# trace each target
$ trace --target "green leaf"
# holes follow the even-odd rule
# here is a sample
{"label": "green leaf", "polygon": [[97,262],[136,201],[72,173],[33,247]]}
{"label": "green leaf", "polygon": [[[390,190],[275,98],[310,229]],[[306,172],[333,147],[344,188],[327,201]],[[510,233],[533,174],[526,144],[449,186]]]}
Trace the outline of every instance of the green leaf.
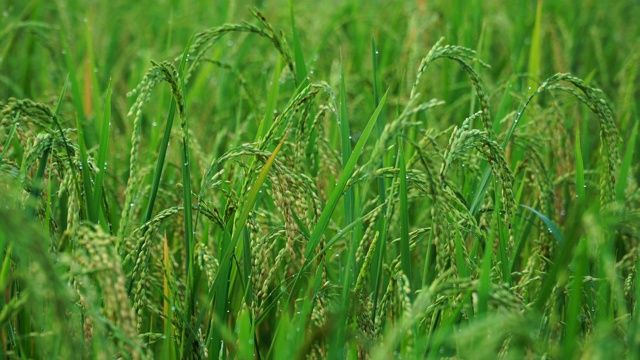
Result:
{"label": "green leaf", "polygon": [[[339,119],[340,127],[340,133],[342,153],[342,157],[343,171],[352,153],[351,144],[351,138],[346,99],[346,92],[344,72],[342,65],[341,66],[341,77],[340,100],[340,115]],[[347,224],[353,222],[354,216],[355,198],[354,189],[350,188],[345,191],[344,198],[345,216]]]}
{"label": "green leaf", "polygon": [[585,194],[584,167],[582,155],[580,136],[580,131],[579,127],[576,127],[575,144],[575,157],[576,165],[575,163],[576,171],[576,195],[578,198],[578,202],[585,202]]}
{"label": "green leaf", "polygon": [[[410,285],[413,285],[413,279],[410,249],[409,238],[409,219],[408,202],[407,175],[405,158],[404,153],[403,143],[399,138],[398,140],[399,172],[399,200],[400,222],[400,239],[401,263],[403,271],[409,280]],[[410,287],[413,291],[413,286]]]}
{"label": "green leaf", "polygon": [[382,98],[380,103],[370,118],[347,163],[343,168],[343,171],[339,179],[337,184],[333,190],[324,209],[323,210],[316,226],[313,230],[305,252],[305,258],[309,258],[319,243],[322,237],[332,215],[343,193],[347,183],[354,171],[356,163],[363,151],[366,142],[370,135],[377,118],[386,100],[388,90]]}
{"label": "green leaf", "polygon": [[289,3],[290,15],[290,19],[292,28],[293,44],[294,55],[295,65],[295,76],[297,85],[299,89],[304,89],[309,82],[307,78],[307,70],[303,53],[298,33],[296,26],[294,13],[293,6],[294,1],[290,0]]}
{"label": "green leaf", "polygon": [[547,228],[553,235],[556,239],[559,245],[563,246],[565,242],[565,239],[563,234],[551,220],[543,214],[532,208],[523,204],[519,205],[524,208],[529,210],[539,217],[545,224]]}
{"label": "green leaf", "polygon": [[616,200],[619,202],[624,202],[625,198],[625,194],[628,182],[629,172],[633,163],[633,156],[635,152],[635,146],[638,132],[638,128],[640,121],[636,121],[635,123],[625,150],[625,153],[620,170],[618,181],[616,184]]}
{"label": "green leaf", "polygon": [[92,202],[93,212],[100,220],[102,193],[103,195],[103,186],[104,176],[107,169],[107,156],[109,135],[111,120],[111,81],[110,81],[107,89],[102,121],[102,126],[100,136],[100,142],[98,152],[97,166],[98,170],[95,180],[94,187],[94,197]]}
{"label": "green leaf", "polygon": [[531,37],[531,42],[529,54],[529,58],[528,71],[530,78],[528,82],[529,94],[533,93],[537,87],[537,79],[540,75],[541,53],[541,24],[543,4],[543,0],[538,0],[535,22]]}
{"label": "green leaf", "polygon": [[84,133],[82,125],[78,116],[76,116],[76,120],[78,136],[78,141],[80,153],[80,167],[82,178],[82,184],[84,193],[82,197],[82,201],[85,205],[88,212],[88,219],[93,223],[98,224],[98,219],[97,214],[94,213],[94,207],[92,203],[93,197],[93,193],[91,185],[91,173],[90,175],[88,160],[85,143]]}

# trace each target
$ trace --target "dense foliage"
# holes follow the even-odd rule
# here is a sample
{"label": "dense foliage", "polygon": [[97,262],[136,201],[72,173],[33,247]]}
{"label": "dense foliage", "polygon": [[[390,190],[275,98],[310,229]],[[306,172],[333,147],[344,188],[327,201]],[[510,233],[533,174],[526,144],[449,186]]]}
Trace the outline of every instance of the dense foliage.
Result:
{"label": "dense foliage", "polygon": [[638,358],[640,353],[639,279],[640,201],[637,133],[639,118],[640,8],[635,1],[402,1],[254,2],[249,10],[234,1],[29,1],[6,2],[0,21],[0,352],[7,358],[262,359],[315,358]]}

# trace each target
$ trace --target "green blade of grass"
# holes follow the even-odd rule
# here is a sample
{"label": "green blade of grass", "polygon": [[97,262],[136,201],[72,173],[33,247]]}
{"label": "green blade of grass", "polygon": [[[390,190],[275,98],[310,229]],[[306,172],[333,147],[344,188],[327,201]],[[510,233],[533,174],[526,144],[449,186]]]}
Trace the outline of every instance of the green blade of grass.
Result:
{"label": "green blade of grass", "polygon": [[[488,304],[489,294],[491,287],[491,278],[494,242],[497,235],[495,226],[491,226],[486,240],[479,277],[478,302],[476,315],[485,315],[488,309]],[[494,225],[500,221],[498,217],[498,211],[493,211],[492,220],[491,224]]]}
{"label": "green blade of grass", "polygon": [[540,74],[541,54],[541,25],[543,4],[543,0],[538,0],[534,27],[531,36],[531,44],[529,54],[528,72],[530,77],[528,83],[529,95],[537,88],[537,79]]}
{"label": "green blade of grass", "polygon": [[[10,277],[10,272],[12,260],[11,257],[13,246],[12,242],[4,241],[6,240],[3,234],[0,239],[3,241],[0,244],[0,248],[4,251],[5,255],[0,268],[0,292],[4,293],[4,292],[8,285]],[[5,247],[5,244],[8,242],[8,246]]]}
{"label": "green blade of grass", "polygon": [[[299,274],[305,271],[311,266],[313,262],[322,257],[326,255],[326,254],[337,242],[342,240],[345,235],[356,228],[356,226],[361,224],[365,216],[361,216],[352,223],[343,228],[342,231],[337,234],[332,238],[326,242],[326,246],[315,254],[313,258],[305,260],[299,272]],[[274,302],[263,312],[263,314],[255,321],[259,323],[272,308],[276,305],[278,300],[282,297],[282,292],[275,296]],[[294,282],[287,285],[287,288],[292,288],[295,283],[295,278]],[[319,271],[316,275],[316,279],[318,279],[318,276],[323,274]],[[319,284],[316,288],[320,286]],[[320,276],[320,280],[322,277]]]}
{"label": "green blade of grass", "polygon": [[[640,316],[633,316],[633,322],[631,326],[631,331],[629,331],[627,338],[630,344],[630,353],[634,353],[636,354],[640,353],[640,342],[636,341],[636,340],[640,334]],[[633,308],[633,314],[637,314],[640,313],[640,301],[637,299],[640,299],[640,259],[636,259],[635,270],[635,281],[634,288],[635,288]]]}
{"label": "green blade of grass", "polygon": [[80,162],[80,167],[82,179],[82,187],[84,192],[81,196],[81,201],[84,205],[84,208],[88,210],[86,216],[91,223],[97,224],[99,219],[94,212],[94,207],[92,203],[93,199],[93,193],[91,185],[92,180],[89,168],[88,160],[85,143],[84,132],[78,116],[76,116],[76,121],[77,127]]}
{"label": "green blade of grass", "polygon": [[[372,131],[378,116],[386,100],[389,91],[387,91],[376,108],[369,120],[349,159],[344,167],[341,175],[338,180],[337,184],[334,188],[325,207],[322,212],[319,219],[310,236],[305,253],[305,260],[300,270],[296,274],[292,284],[292,290],[289,301],[296,287],[296,285],[302,274],[311,263],[317,256],[312,258],[311,256],[322,238],[331,217],[338,204],[339,200],[342,196],[347,183],[353,173],[357,161],[364,149],[365,144]],[[343,300],[348,295],[343,292]],[[356,221],[351,224],[356,224]]]}
{"label": "green blade of grass", "polygon": [[[480,210],[483,199],[489,187],[489,181],[492,175],[490,166],[485,165],[481,180],[473,196],[469,210],[472,216],[476,216]],[[529,96],[518,112],[514,120],[511,124],[501,144],[502,148],[505,149],[510,142],[516,127],[522,120],[526,109],[533,99],[537,94],[540,89],[539,87],[534,93]]]}
{"label": "green blade of grass", "polygon": [[[160,148],[157,155],[157,159],[152,179],[151,188],[149,194],[149,199],[143,220],[143,224],[147,223],[151,220],[153,213],[153,209],[159,188],[166,157],[167,150],[171,135],[176,109],[176,100],[172,97],[167,117],[164,134],[160,144]],[[184,50],[182,56],[179,71],[183,70],[193,38],[191,38]]]}
{"label": "green blade of grass", "polygon": [[304,89],[309,82],[307,78],[307,70],[304,57],[295,21],[293,6],[294,0],[289,0],[290,20],[292,29],[293,45],[295,65],[295,75],[296,83],[299,89]]}
{"label": "green blade of grass", "polygon": [[567,307],[565,318],[566,324],[566,328],[565,335],[563,339],[565,346],[563,346],[563,354],[562,358],[568,359],[572,358],[575,353],[576,346],[579,342],[578,334],[578,330],[580,319],[580,310],[583,304],[583,278],[586,274],[588,261],[587,254],[587,246],[586,239],[582,238],[579,242],[574,255],[573,262],[573,267],[574,271],[569,296],[569,303]]}
{"label": "green blade of grass", "polygon": [[[347,270],[341,273],[343,287],[341,296],[342,300],[339,324],[333,337],[331,349],[336,352],[329,354],[337,356],[343,356],[344,335],[346,323],[344,321],[349,308],[349,296],[351,292],[352,282],[357,270],[355,258],[360,239],[354,230],[351,234],[351,240],[347,245],[348,249]],[[339,120],[343,170],[352,154],[351,143],[351,138],[347,107],[345,78],[343,65],[341,63],[340,76],[340,98],[339,103],[340,111]],[[345,191],[343,200],[344,204],[345,220],[346,224],[350,224],[354,221],[355,215],[355,195],[354,188],[350,187]]]}
{"label": "green blade of grass", "polygon": [[[340,100],[340,117],[339,121],[340,127],[340,134],[342,153],[343,172],[352,153],[351,144],[351,136],[348,115],[347,109],[345,80],[343,67],[341,65]],[[353,188],[348,188],[344,194],[344,203],[346,224],[350,224],[354,219],[355,196]]]}
{"label": "green blade of grass", "polygon": [[[502,220],[495,223],[496,231],[496,236],[498,243],[498,247],[500,262],[502,277],[502,281],[506,284],[511,284],[510,262],[508,257],[507,248],[509,246],[508,241],[509,237],[506,233],[506,227],[502,224]],[[494,211],[499,213],[504,207],[501,196],[499,196],[499,192],[495,192],[496,196],[494,202]]]}
{"label": "green blade of grass", "polygon": [[457,269],[459,274],[461,278],[465,278],[469,277],[471,273],[471,269],[467,266],[464,255],[463,246],[464,246],[463,239],[459,230],[456,230],[456,240],[455,245]]}
{"label": "green blade of grass", "polygon": [[280,86],[280,82],[279,80],[283,68],[282,63],[282,57],[278,55],[278,59],[274,67],[273,74],[267,96],[264,116],[259,126],[255,139],[257,141],[263,138],[270,127],[271,127],[276,109]]}
{"label": "green blade of grass", "polygon": [[[86,116],[82,102],[82,96],[80,83],[77,77],[76,70],[71,55],[71,51],[67,41],[67,40],[63,25],[61,28],[61,36],[64,58],[68,73],[68,78],[71,85],[70,89],[75,110],[78,118],[77,123],[84,126],[86,122]],[[85,145],[92,146],[92,133],[87,135],[88,137]]]}
{"label": "green blade of grass", "polygon": [[408,199],[407,178],[408,178],[405,159],[403,142],[399,139],[398,140],[399,172],[399,194],[400,228],[400,240],[401,266],[405,275],[406,275],[409,280],[410,288],[414,291],[411,256],[409,238],[409,220]]}
{"label": "green blade of grass", "polygon": [[[231,264],[232,257],[236,251],[236,245],[237,245],[245,223],[258,197],[261,188],[265,181],[278,153],[286,138],[287,131],[268,159],[259,174],[255,182],[249,191],[243,207],[235,221],[236,228],[227,245],[223,250],[221,260],[219,261],[220,269],[215,278],[208,296],[208,300],[203,306],[195,323],[194,328],[198,328],[207,314],[207,309],[210,307],[215,295],[226,294],[227,277],[224,274],[228,275]],[[220,319],[226,314],[226,299],[216,299],[216,302],[222,302],[224,307],[217,312]],[[190,342],[194,339],[190,337],[188,341]],[[214,339],[212,343],[217,346],[215,341]],[[225,231],[226,236],[229,232]]]}
{"label": "green blade of grass", "polygon": [[149,193],[149,199],[143,220],[143,223],[147,223],[151,220],[153,213],[153,209],[159,188],[163,170],[166,159],[166,155],[167,151],[176,110],[176,105],[175,100],[172,97],[166,121],[164,134],[160,144],[160,148],[157,155],[157,159],[153,174],[150,192]]}
{"label": "green blade of grass", "polygon": [[583,160],[582,156],[580,131],[579,127],[576,127],[575,144],[575,156],[576,178],[576,195],[579,203],[583,203],[586,199],[585,198],[585,191],[584,168]]}
{"label": "green blade of grass", "polygon": [[[93,22],[88,19],[94,17],[88,14],[85,20],[85,30],[86,58],[83,71],[84,75],[83,103],[84,103],[83,109],[87,111],[87,116],[91,116],[90,112],[91,107],[96,106],[100,103],[100,97],[101,93],[100,84],[97,77],[97,72],[92,70],[97,67],[95,57],[94,46],[91,31],[91,26]],[[98,121],[94,121],[95,128],[91,130],[99,134],[104,125]],[[90,91],[90,95],[86,93]]]}
{"label": "green blade of grass", "polygon": [[[373,292],[374,304],[373,315],[375,321],[375,316],[377,309],[377,299],[381,284],[381,276],[382,263],[384,259],[384,241],[380,241],[379,241],[374,258],[374,263],[372,267],[372,279],[374,279]],[[372,37],[372,57],[374,94],[374,106],[378,107],[380,103],[380,99],[379,94],[380,84],[378,68],[378,52],[374,37]],[[386,180],[382,177],[378,177],[378,195],[379,199],[378,203],[382,205],[381,214],[387,214],[386,196],[387,188]],[[388,216],[381,216],[377,225],[381,240],[386,239],[383,234],[387,234],[388,222]],[[384,112],[381,111],[376,120],[377,135],[379,139],[383,137],[384,127],[385,127]],[[385,168],[385,156],[380,159],[378,167]]]}
{"label": "green blade of grass", "polygon": [[[186,272],[186,280],[187,290],[185,296],[185,315],[191,320],[195,306],[195,297],[196,291],[195,274],[194,257],[195,245],[192,202],[191,179],[190,143],[189,124],[187,117],[187,110],[186,102],[183,102],[180,116],[181,120],[182,136],[181,164],[183,187],[184,223],[184,235],[186,262],[185,266]],[[183,98],[186,98],[186,93],[185,80],[183,75],[189,48],[193,40],[193,35],[184,50],[178,71],[179,84]],[[181,355],[190,357],[193,347],[187,342],[182,344]],[[182,338],[185,338],[186,330],[183,330]],[[175,99],[176,102],[180,100]]]}
{"label": "green blade of grass", "polygon": [[68,45],[65,30],[64,32],[64,25],[61,29],[61,37],[65,62],[67,67],[68,75],[68,81],[71,85],[72,98],[76,112],[76,124],[78,132],[78,138],[80,153],[82,183],[84,191],[84,195],[78,194],[82,199],[81,203],[83,204],[86,211],[85,215],[91,222],[96,223],[98,222],[97,216],[93,212],[93,208],[91,204],[92,200],[91,181],[87,161],[86,147],[87,143],[84,134],[83,128],[86,118],[81,100],[80,85],[76,75],[76,70],[71,57],[71,51]]}
{"label": "green blade of grass", "polygon": [[552,234],[555,238],[560,246],[563,246],[565,243],[565,239],[563,234],[558,228],[548,217],[536,210],[526,205],[520,205],[520,206],[532,212],[540,218],[544,222],[548,229]]}
{"label": "green blade of grass", "polygon": [[383,96],[378,106],[370,118],[347,163],[344,167],[337,184],[333,190],[326,205],[322,212],[317,224],[313,230],[309,241],[306,247],[305,258],[309,258],[319,243],[322,237],[332,215],[342,195],[347,183],[353,173],[357,161],[364,149],[365,144],[375,124],[378,116],[386,100],[388,90]]}
{"label": "green blade of grass", "polygon": [[[42,190],[46,167],[49,161],[49,157],[51,153],[50,145],[42,156],[40,160],[39,166],[36,175],[34,179],[32,188],[30,192],[32,198],[36,201],[41,197]],[[67,82],[65,82],[65,86],[63,88],[55,108],[54,113],[53,119],[54,123],[51,127],[55,130],[56,125],[59,125],[56,120],[59,114],[67,87]],[[35,217],[37,212],[35,206],[30,208],[31,215]],[[8,146],[9,142],[8,141],[5,150]],[[9,138],[10,138],[14,135],[11,134]],[[0,161],[4,156],[4,154],[0,159]],[[15,132],[15,125],[13,129]],[[18,116],[16,120],[20,117]]]}
{"label": "green blade of grass", "polygon": [[102,210],[101,203],[103,191],[103,186],[104,176],[107,169],[107,156],[109,135],[111,120],[111,81],[109,83],[106,94],[101,129],[97,163],[98,171],[95,178],[94,189],[94,197],[92,202],[93,208],[93,213],[100,219],[101,208]]}
{"label": "green blade of grass", "polygon": [[[14,124],[11,128],[8,135],[1,153],[0,154],[0,165],[2,165],[3,160],[9,148],[15,134],[18,123],[17,121],[14,121]],[[19,110],[16,114],[15,119],[19,119],[20,117],[21,112]]]}
{"label": "green blade of grass", "polygon": [[633,161],[633,156],[635,152],[636,147],[635,146],[638,132],[638,128],[640,121],[636,121],[630,135],[629,140],[626,147],[624,156],[620,170],[619,176],[616,185],[616,200],[619,202],[624,202],[625,198],[625,193],[627,188],[629,173],[632,167]]}

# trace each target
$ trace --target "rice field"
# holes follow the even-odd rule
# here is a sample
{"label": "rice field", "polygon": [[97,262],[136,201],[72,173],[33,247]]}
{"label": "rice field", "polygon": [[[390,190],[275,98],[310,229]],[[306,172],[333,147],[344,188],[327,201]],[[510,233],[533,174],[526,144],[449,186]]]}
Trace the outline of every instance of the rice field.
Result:
{"label": "rice field", "polygon": [[640,202],[638,152],[640,36],[640,8],[635,1],[511,1],[484,0],[275,2],[4,0],[0,20],[0,350],[3,359],[559,359],[640,358]]}

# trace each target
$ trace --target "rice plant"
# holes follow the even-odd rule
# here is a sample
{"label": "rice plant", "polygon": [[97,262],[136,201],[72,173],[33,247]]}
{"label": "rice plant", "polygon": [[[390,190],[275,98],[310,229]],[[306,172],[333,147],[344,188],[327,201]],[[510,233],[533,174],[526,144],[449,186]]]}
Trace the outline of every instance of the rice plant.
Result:
{"label": "rice plant", "polygon": [[178,359],[387,358],[637,358],[640,352],[639,285],[638,94],[638,7],[628,0],[610,4],[537,1],[506,5],[496,1],[376,3],[370,7],[353,0],[320,6],[308,1],[239,9],[234,2],[179,4],[70,1],[46,3],[35,0],[7,6],[0,21],[0,147],[0,349],[4,358]]}

